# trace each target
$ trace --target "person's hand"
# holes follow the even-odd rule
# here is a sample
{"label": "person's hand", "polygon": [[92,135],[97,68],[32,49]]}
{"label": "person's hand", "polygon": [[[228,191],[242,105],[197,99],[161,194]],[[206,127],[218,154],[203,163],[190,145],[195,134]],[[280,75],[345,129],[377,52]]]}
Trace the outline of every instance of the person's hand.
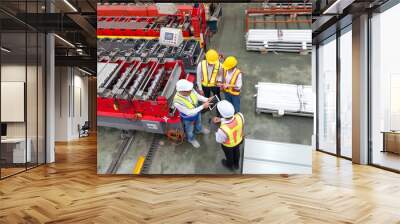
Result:
{"label": "person's hand", "polygon": [[217,117],[213,117],[215,118],[212,118],[213,123],[220,123],[221,122],[221,118]]}
{"label": "person's hand", "polygon": [[198,90],[198,93],[203,96],[204,96],[204,91],[202,90]]}
{"label": "person's hand", "polygon": [[205,109],[209,107],[210,104],[211,103],[207,101],[203,103],[203,109]]}
{"label": "person's hand", "polygon": [[214,97],[215,96],[212,96],[208,98],[207,102],[211,102]]}

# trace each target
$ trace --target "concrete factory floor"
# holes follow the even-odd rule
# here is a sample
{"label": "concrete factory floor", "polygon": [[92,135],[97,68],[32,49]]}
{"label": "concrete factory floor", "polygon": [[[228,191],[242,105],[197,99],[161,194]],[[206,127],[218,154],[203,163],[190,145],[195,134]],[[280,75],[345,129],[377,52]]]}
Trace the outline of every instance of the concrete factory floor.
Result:
{"label": "concrete factory floor", "polygon": [[[273,117],[269,114],[255,114],[255,98],[256,90],[255,85],[259,82],[270,82],[311,85],[311,55],[307,55],[276,53],[261,54],[257,52],[248,52],[245,48],[245,17],[244,10],[249,4],[223,4],[223,17],[218,31],[212,38],[209,46],[217,50],[226,57],[230,55],[236,56],[239,62],[238,66],[244,74],[241,98],[241,110],[246,119],[245,132],[247,138],[310,145],[313,127],[313,119],[293,116],[286,116],[279,118]],[[159,174],[218,174],[233,173],[221,165],[224,154],[219,145],[215,141],[215,136],[213,132],[206,136],[200,134],[197,138],[201,145],[201,149],[196,149],[186,142],[180,145],[173,145],[164,138],[160,140],[162,144],[153,157],[150,173]],[[98,128],[98,173],[104,173],[112,159],[112,154],[120,143],[118,130],[107,128]],[[138,155],[145,155],[154,135],[147,133],[139,133],[140,136],[117,172],[131,174],[137,161]],[[203,115],[203,124],[209,126],[208,121],[211,116],[209,112]]]}

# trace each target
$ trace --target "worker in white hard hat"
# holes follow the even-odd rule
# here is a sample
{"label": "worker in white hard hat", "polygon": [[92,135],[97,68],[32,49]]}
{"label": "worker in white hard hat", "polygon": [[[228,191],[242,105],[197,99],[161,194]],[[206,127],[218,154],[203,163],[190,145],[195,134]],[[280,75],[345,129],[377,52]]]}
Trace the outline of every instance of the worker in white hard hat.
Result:
{"label": "worker in white hard hat", "polygon": [[236,58],[232,56],[228,56],[224,61],[222,66],[224,70],[223,75],[223,83],[221,87],[224,93],[225,99],[232,103],[237,114],[240,110],[240,93],[242,85],[242,75],[241,71],[236,67],[238,63]]}
{"label": "worker in white hard hat", "polygon": [[212,95],[210,94],[217,95],[220,100],[221,99],[220,94],[220,89],[217,84],[222,82],[223,69],[221,64],[219,60],[219,55],[217,51],[213,49],[211,49],[206,52],[205,59],[200,62],[197,67],[196,77],[196,81],[197,89],[201,94],[208,98]]}
{"label": "worker in white hard hat", "polygon": [[[202,96],[193,89],[193,83],[185,79],[182,79],[177,82],[176,87],[177,92],[174,98],[173,103],[176,109],[179,111],[181,119],[183,123],[186,137],[187,137],[187,141],[193,145],[193,147],[198,148],[200,147],[200,143],[195,139],[195,134],[199,133],[208,134],[210,131],[206,128],[202,127],[201,120],[201,111],[209,107],[212,97],[208,98]],[[199,101],[204,103],[200,106]]]}
{"label": "worker in white hard hat", "polygon": [[239,169],[240,151],[240,146],[243,140],[244,128],[244,117],[242,113],[236,113],[232,104],[226,100],[223,100],[217,103],[217,108],[222,117],[222,118],[215,117],[213,120],[216,123],[220,123],[220,126],[216,133],[216,141],[221,144],[223,150],[226,158],[221,161],[223,166],[231,170],[235,169]]}

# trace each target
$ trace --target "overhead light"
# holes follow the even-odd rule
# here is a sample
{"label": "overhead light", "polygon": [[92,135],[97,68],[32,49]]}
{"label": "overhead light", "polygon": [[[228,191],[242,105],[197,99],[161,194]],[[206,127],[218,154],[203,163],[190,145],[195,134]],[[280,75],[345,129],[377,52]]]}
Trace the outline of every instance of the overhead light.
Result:
{"label": "overhead light", "polygon": [[74,48],[75,48],[75,45],[74,45],[70,42],[60,36],[56,34],[54,34],[56,37],[68,45]]}
{"label": "overhead light", "polygon": [[73,11],[78,12],[78,10],[67,0],[63,0],[65,4],[67,4]]}
{"label": "overhead light", "polygon": [[89,72],[78,67],[78,71],[79,70],[84,73],[91,76],[93,74]]}
{"label": "overhead light", "polygon": [[12,51],[6,48],[2,47],[0,48],[2,52],[3,51],[7,53],[10,53]]}

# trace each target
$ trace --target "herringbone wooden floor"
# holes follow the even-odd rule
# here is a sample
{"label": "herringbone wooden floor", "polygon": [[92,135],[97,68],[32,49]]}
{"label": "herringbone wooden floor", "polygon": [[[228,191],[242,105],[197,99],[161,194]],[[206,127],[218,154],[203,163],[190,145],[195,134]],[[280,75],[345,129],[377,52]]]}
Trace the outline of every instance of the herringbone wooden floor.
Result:
{"label": "herringbone wooden floor", "polygon": [[381,170],[373,167],[353,165],[348,161],[320,153],[314,153],[314,175],[273,176],[239,176],[217,177],[213,176],[167,177],[100,176],[96,175],[96,137],[91,137],[77,142],[57,145],[57,163],[40,167],[22,174],[0,181],[0,223],[153,223],[374,223],[400,223],[400,175]]}

